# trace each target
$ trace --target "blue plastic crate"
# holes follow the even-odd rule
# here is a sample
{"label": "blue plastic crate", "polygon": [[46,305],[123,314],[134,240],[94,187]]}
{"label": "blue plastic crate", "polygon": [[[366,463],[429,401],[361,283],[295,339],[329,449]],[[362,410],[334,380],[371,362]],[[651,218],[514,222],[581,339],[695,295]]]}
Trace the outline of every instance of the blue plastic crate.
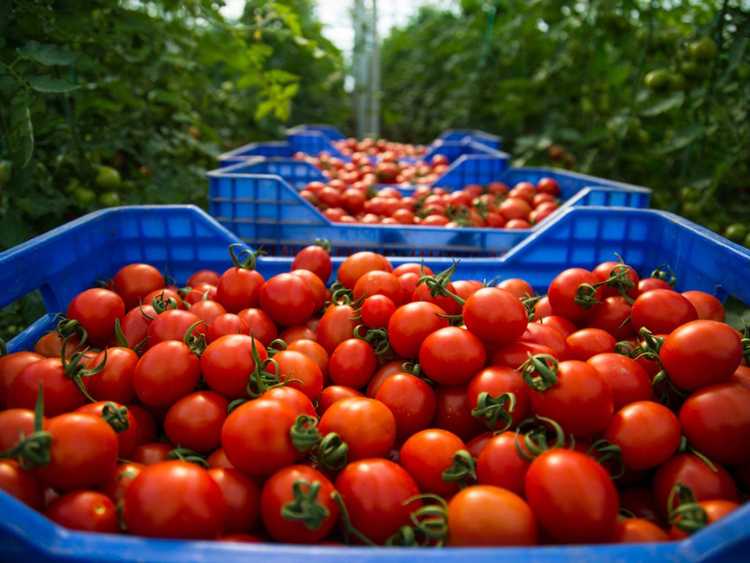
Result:
{"label": "blue plastic crate", "polygon": [[290,129],[289,131],[312,131],[321,133],[333,141],[343,140],[347,138],[344,134],[339,131],[336,127],[325,124],[302,124]]}
{"label": "blue plastic crate", "polygon": [[250,143],[224,153],[219,156],[219,166],[223,167],[243,162],[252,157],[293,157],[294,151],[289,143],[285,141],[267,141],[265,142]]}
{"label": "blue plastic crate", "polygon": [[483,144],[491,148],[498,150],[502,149],[502,138],[498,136],[480,130],[468,129],[450,129],[443,132],[436,140],[449,141],[458,141],[468,137],[472,140]]}
{"label": "blue plastic crate", "polygon": [[[53,325],[55,313],[63,310],[74,294],[113,274],[124,264],[138,260],[151,263],[183,282],[195,270],[206,267],[221,271],[229,265],[226,246],[238,239],[203,212],[192,206],[145,206],[98,211],[0,254],[1,307],[35,289],[41,289],[49,313],[8,344],[11,351],[30,349],[37,338]],[[584,207],[568,209],[501,259],[463,259],[458,265],[455,279],[523,276],[542,292],[557,272],[569,266],[593,267],[601,261],[613,258],[615,251],[643,274],[660,265],[669,264],[678,277],[678,289],[701,289],[722,297],[732,295],[750,303],[750,251],[674,215],[652,210]],[[146,561],[150,562],[221,561],[294,562],[304,558],[314,563],[357,560],[369,563],[411,562],[417,554],[413,549],[394,548],[384,549],[220,543],[148,539],[67,531],[0,491],[0,561]],[[497,561],[567,562],[594,561],[621,562],[703,561],[710,562],[745,560],[750,544],[750,506],[745,506],[729,517],[684,541],[658,544],[579,546],[553,546],[533,548],[438,549],[418,551],[419,559],[428,563],[455,563],[471,559],[478,563],[493,563]],[[258,262],[259,271],[266,276],[290,269],[291,258],[262,258]],[[442,269],[452,262],[446,257],[425,261],[433,269]],[[409,260],[405,258],[391,259],[395,266]]]}

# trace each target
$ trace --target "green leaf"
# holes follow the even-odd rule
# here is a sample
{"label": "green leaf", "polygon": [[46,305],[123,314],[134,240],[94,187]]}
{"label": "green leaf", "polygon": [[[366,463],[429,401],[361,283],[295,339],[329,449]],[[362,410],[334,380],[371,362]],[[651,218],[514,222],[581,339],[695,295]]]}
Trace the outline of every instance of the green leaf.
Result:
{"label": "green leaf", "polygon": [[28,104],[26,98],[22,96],[16,96],[11,101],[10,105],[7,143],[11,159],[18,168],[24,168],[29,162],[33,153],[34,145],[33,129]]}
{"label": "green leaf", "polygon": [[72,83],[67,80],[44,75],[37,75],[28,78],[28,82],[34,90],[44,93],[66,93],[80,88],[80,86]]}
{"label": "green leaf", "polygon": [[30,41],[22,47],[18,48],[18,53],[25,58],[32,60],[46,66],[67,66],[73,63],[75,59],[75,55],[66,49],[56,45],[39,43],[35,41]]}
{"label": "green leaf", "polygon": [[705,133],[705,127],[701,125],[691,125],[676,134],[669,143],[656,149],[656,154],[665,155],[682,149],[686,147],[701,138]]}
{"label": "green leaf", "polygon": [[659,101],[650,107],[642,111],[641,115],[645,117],[654,117],[678,108],[683,104],[685,97],[684,93],[681,91]]}
{"label": "green leaf", "polygon": [[750,326],[750,308],[744,303],[735,297],[731,296],[724,302],[725,312],[725,322],[741,332],[746,326]]}

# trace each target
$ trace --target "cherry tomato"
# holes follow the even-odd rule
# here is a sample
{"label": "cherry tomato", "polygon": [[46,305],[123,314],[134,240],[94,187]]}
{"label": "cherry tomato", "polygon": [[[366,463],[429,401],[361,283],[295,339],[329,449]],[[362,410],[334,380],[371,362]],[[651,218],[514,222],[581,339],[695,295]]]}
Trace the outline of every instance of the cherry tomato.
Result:
{"label": "cherry tomato", "polygon": [[420,507],[419,500],[406,505],[406,501],[419,494],[419,489],[413,478],[399,465],[384,459],[367,459],[348,464],[339,474],[335,482],[335,487],[343,499],[353,526],[375,543],[382,544],[402,526],[410,523],[410,513]]}
{"label": "cherry tomato", "polygon": [[196,285],[191,287],[189,291],[184,295],[183,300],[186,303],[190,305],[194,304],[204,299],[217,300],[217,289],[215,284],[199,283]]}
{"label": "cherry tomato", "polygon": [[207,284],[215,286],[219,283],[220,276],[216,271],[205,269],[193,273],[187,281],[187,286],[194,287],[200,284]]}
{"label": "cherry tomato", "polygon": [[316,338],[319,344],[325,349],[328,354],[332,354],[338,344],[352,337],[356,322],[357,312],[349,305],[333,305],[326,310],[319,323],[316,332]]}
{"label": "cherry tomato", "polygon": [[153,291],[165,287],[165,280],[161,273],[155,268],[148,264],[133,263],[125,266],[118,271],[112,280],[112,288],[123,300],[127,308],[129,309],[138,305],[144,297]]}
{"label": "cherry tomato", "polygon": [[[427,284],[421,283],[416,286],[411,296],[411,302],[426,302],[434,304],[441,308],[446,313],[452,315],[456,315],[461,313],[462,306],[453,298],[449,296],[441,295],[433,296]],[[457,294],[455,287],[450,282],[444,287],[447,291],[453,294]]]}
{"label": "cherry tomato", "polygon": [[167,407],[191,392],[197,386],[200,376],[200,361],[187,345],[179,341],[166,341],[158,344],[146,351],[137,364],[133,376],[133,383],[137,396],[142,403],[151,407]]}
{"label": "cherry tomato", "polygon": [[641,294],[654,289],[663,289],[671,291],[674,291],[671,285],[667,281],[657,278],[648,277],[650,278],[644,278],[639,281],[637,288],[639,294]]}
{"label": "cherry tomato", "polygon": [[392,267],[389,261],[382,255],[367,251],[363,251],[352,254],[343,261],[338,271],[338,279],[343,285],[349,289],[353,289],[358,280],[366,273],[372,271],[377,271],[392,272]]}
{"label": "cherry tomato", "polygon": [[489,439],[479,455],[477,461],[476,468],[478,483],[486,485],[491,485],[509,490],[519,495],[523,495],[525,478],[530,463],[520,456],[517,449],[515,432],[506,431]]}
{"label": "cherry tomato", "polygon": [[292,270],[304,269],[312,272],[322,280],[325,284],[330,277],[332,269],[332,264],[329,252],[323,247],[316,245],[311,245],[304,248],[297,253],[292,264]]}
{"label": "cherry tomato", "polygon": [[[712,524],[731,513],[740,507],[739,503],[720,499],[707,500],[697,503],[704,511],[707,517],[706,525]],[[670,540],[680,540],[685,538],[689,535],[684,531],[676,523],[670,528],[669,535]],[[679,515],[675,521],[679,523]]]}
{"label": "cherry tomato", "polygon": [[375,395],[376,399],[386,405],[395,417],[398,439],[402,440],[421,430],[428,427],[432,421],[436,410],[436,400],[434,390],[423,380],[407,373],[397,373],[388,378],[383,382]]}
{"label": "cherry tomato", "polygon": [[28,365],[14,380],[10,387],[6,401],[8,407],[33,409],[37,399],[40,384],[43,388],[44,402],[44,411],[48,416],[53,416],[74,410],[87,401],[72,379],[68,376],[62,362],[59,358],[47,358]]}
{"label": "cherry tomato", "polygon": [[469,473],[460,479],[452,480],[445,474],[454,464],[454,458],[459,451],[466,451],[466,446],[460,438],[451,432],[439,429],[427,429],[415,433],[408,438],[401,447],[399,457],[400,463],[416,481],[421,491],[448,497],[458,492],[460,484],[470,478]]}
{"label": "cherry tomato", "polygon": [[468,330],[486,342],[498,345],[506,344],[517,340],[525,332],[528,320],[526,310],[516,296],[510,292],[499,288],[483,288],[472,294],[466,301],[463,308],[463,316]]}
{"label": "cherry tomato", "polygon": [[125,305],[122,299],[118,294],[106,289],[92,288],[79,293],[69,304],[67,312],[68,318],[78,321],[87,332],[91,342],[100,345],[106,344],[113,338],[115,321],[122,318],[125,314]]}
{"label": "cherry tomato", "polygon": [[641,518],[627,518],[618,521],[612,541],[616,543],[647,543],[668,541],[669,539],[665,531],[651,521]]}
{"label": "cherry tomato", "polygon": [[[143,299],[143,303],[149,304],[158,308],[162,307],[166,309],[171,308],[185,309],[186,308],[181,295],[177,290],[169,288],[160,288],[146,295]],[[204,300],[203,299],[196,301],[196,304]]]}
{"label": "cherry tomato", "polygon": [[534,319],[540,320],[548,316],[554,315],[552,309],[548,296],[543,296],[534,306]]}
{"label": "cherry tomato", "polygon": [[399,277],[407,273],[415,273],[420,276],[426,275],[430,276],[434,274],[433,270],[428,266],[422,263],[405,263],[400,265],[393,270],[393,274]]}
{"label": "cherry tomato", "polygon": [[140,473],[145,466],[139,463],[126,462],[118,465],[115,471],[111,476],[104,484],[101,488],[102,492],[106,494],[116,505],[123,501],[125,493],[132,482]]}
{"label": "cherry tomato", "polygon": [[[581,320],[589,314],[589,310],[576,303],[576,296],[580,286],[584,284],[593,285],[598,282],[597,276],[590,271],[580,268],[570,268],[557,275],[550,284],[547,295],[553,314],[562,316],[572,321]],[[597,291],[595,295],[596,299],[601,296],[601,291]]]}
{"label": "cherry tomato", "polygon": [[201,300],[191,306],[190,311],[192,313],[209,325],[218,317],[227,314],[226,310],[222,305],[215,301],[209,300]]}
{"label": "cherry tomato", "polygon": [[538,322],[544,326],[549,326],[558,330],[565,338],[577,330],[576,325],[571,321],[563,317],[554,315],[550,315],[538,320]]}
{"label": "cherry tomato", "polygon": [[228,312],[237,313],[244,309],[258,307],[261,287],[265,281],[262,275],[256,271],[240,267],[231,267],[222,274],[217,285],[216,300],[223,305]]}
{"label": "cherry tomato", "polygon": [[494,434],[490,432],[486,432],[473,437],[467,444],[467,449],[474,459],[477,460],[483,449],[494,435]]}
{"label": "cherry tomato", "polygon": [[170,444],[154,442],[139,445],[132,455],[132,461],[145,466],[148,465],[152,465],[169,460],[169,455],[173,448]]}
{"label": "cherry tomato", "polygon": [[642,518],[658,524],[660,520],[652,493],[649,488],[643,487],[634,487],[621,490],[620,498],[621,500],[621,507],[628,510],[638,518]]}
{"label": "cherry tomato", "polygon": [[313,401],[318,399],[323,388],[324,379],[321,371],[317,363],[304,354],[291,350],[286,350],[276,354],[273,359],[276,363],[276,373],[281,381],[286,381],[288,385],[301,391]]}
{"label": "cherry tomato", "polygon": [[147,466],[130,485],[125,495],[123,515],[128,531],[137,535],[149,537],[209,539],[217,537],[222,531],[226,507],[221,489],[207,471],[193,464],[181,461],[168,461]]}
{"label": "cherry tomato", "polygon": [[344,442],[348,443],[350,461],[371,457],[385,457],[393,446],[396,435],[396,420],[390,410],[381,402],[377,400],[363,397],[346,398],[332,404],[321,417],[318,427],[323,436],[331,432],[336,432]]}
{"label": "cherry tomato", "polygon": [[[137,422],[135,418],[125,406],[111,401],[99,401],[101,402],[91,403],[78,408],[75,412],[90,414],[101,418],[107,422],[117,434],[118,444],[118,456],[126,460],[132,453],[138,445]],[[124,420],[119,417],[114,417],[114,423],[109,419],[116,414],[122,413],[123,408],[125,413]]]}
{"label": "cherry tomato", "polygon": [[441,316],[446,314],[444,310],[432,303],[422,302],[414,302],[399,307],[390,318],[388,325],[388,335],[391,346],[397,355],[404,358],[416,358],[419,354],[420,348],[424,340],[435,331],[449,326],[447,320]]}
{"label": "cherry tomato", "polygon": [[[63,350],[63,340],[57,331],[49,331],[40,338],[35,345],[34,352],[46,358],[61,358]],[[80,340],[77,335],[73,335],[68,338],[64,356],[68,359],[77,351],[80,346]]]}
{"label": "cherry tomato", "polygon": [[631,306],[623,296],[611,296],[593,307],[587,323],[589,327],[603,330],[619,340],[627,339],[633,337],[633,327],[630,321],[631,310]]}
{"label": "cherry tomato", "polygon": [[474,374],[484,367],[486,360],[486,352],[483,344],[475,335],[467,330],[455,327],[440,328],[425,338],[420,347],[419,356],[419,362],[422,369],[429,378],[440,384],[451,385],[466,383]]}
{"label": "cherry tomato", "polygon": [[27,366],[43,359],[45,356],[32,352],[22,351],[0,356],[0,407],[4,407],[7,395],[10,387],[13,381]]}
{"label": "cherry tomato", "polygon": [[297,340],[305,339],[310,340],[316,339],[316,334],[317,324],[313,324],[315,319],[311,319],[304,325],[299,325],[285,328],[279,336],[280,339],[289,344]]}
{"label": "cherry tomato", "polygon": [[[619,262],[607,261],[598,265],[592,272],[597,277],[597,281],[603,282],[611,278],[613,274],[617,274],[617,269],[624,268],[632,286],[627,292],[633,298],[637,297],[638,291],[637,287],[640,280],[639,276],[631,266]],[[602,297],[610,297],[618,294],[618,290],[616,287],[606,286],[602,288]]]}
{"label": "cherry tomato", "polygon": [[725,311],[721,301],[711,294],[701,291],[684,291],[682,295],[691,302],[695,308],[698,315],[698,319],[705,320],[710,320],[723,322],[725,317]]}
{"label": "cherry tomato", "polygon": [[[22,408],[11,408],[6,410],[0,411],[0,452],[8,450],[12,448],[19,442],[22,437],[31,435],[34,431],[34,427],[35,415],[33,410]],[[46,420],[43,420],[43,426],[46,426]]]}
{"label": "cherry tomato", "polygon": [[505,290],[513,294],[519,300],[529,297],[536,296],[533,288],[526,280],[519,278],[508,278],[497,284],[498,288]]}
{"label": "cherry tomato", "polygon": [[436,391],[437,407],[434,422],[435,427],[444,429],[452,432],[465,440],[469,439],[483,431],[484,427],[471,413],[472,408],[465,385],[457,386],[439,386]]}
{"label": "cherry tomato", "polygon": [[391,317],[396,310],[396,306],[391,298],[379,294],[370,296],[363,301],[361,308],[361,315],[362,321],[368,328],[386,328]]}
{"label": "cherry tomato", "polygon": [[501,347],[494,351],[490,364],[497,366],[506,366],[517,370],[523,363],[527,361],[530,355],[541,354],[555,356],[554,350],[545,345],[529,342],[520,341]]}
{"label": "cherry tomato", "polygon": [[331,380],[336,384],[357,388],[363,387],[369,382],[377,367],[377,358],[371,344],[359,338],[351,338],[339,343],[330,357],[328,368]]}
{"label": "cherry tomato", "polygon": [[528,504],[519,496],[509,490],[487,485],[475,485],[462,490],[451,499],[448,505],[449,538],[448,545],[456,547],[461,546],[491,546],[534,545],[538,543],[538,529],[534,514]]}
{"label": "cherry tomato", "polygon": [[[517,425],[528,416],[530,407],[529,403],[528,388],[520,373],[514,369],[508,367],[490,366],[479,372],[471,379],[467,389],[469,404],[471,409],[476,409],[480,393],[486,392],[492,398],[497,398],[506,393],[512,393],[516,402],[511,413],[513,425]],[[478,420],[489,426],[492,431],[503,425],[503,419],[499,417],[493,426],[487,418],[479,416]],[[504,410],[508,411],[508,406]]]}
{"label": "cherry tomato", "polygon": [[245,532],[256,528],[260,509],[260,490],[256,483],[245,476],[238,470],[230,468],[214,468],[208,469],[208,473],[221,490],[225,505],[224,531],[230,533]]}
{"label": "cherry tomato", "polygon": [[147,304],[134,307],[129,310],[121,320],[121,329],[129,348],[134,349],[139,346],[147,345],[148,333],[148,328],[150,324],[158,315],[152,305]]}
{"label": "cherry tomato", "polygon": [[[241,320],[245,322],[250,331],[244,331],[243,334],[248,334],[261,342],[266,346],[279,335],[276,325],[266,312],[261,309],[255,309],[254,308],[241,310],[238,314]],[[210,326],[209,328],[209,337],[210,335]]]}
{"label": "cherry tomato", "polygon": [[325,285],[318,277],[318,276],[308,270],[301,269],[291,271],[291,274],[300,277],[305,283],[312,293],[313,305],[313,311],[316,312],[320,310],[330,295]]}
{"label": "cherry tomato", "polygon": [[361,299],[376,295],[383,295],[387,297],[397,305],[402,302],[402,288],[397,276],[389,272],[374,270],[365,273],[358,279],[353,289],[353,295],[355,299]]}
{"label": "cherry tomato", "polygon": [[596,328],[586,328],[575,332],[566,338],[567,350],[566,358],[574,360],[578,360],[585,361],[596,355],[610,352],[614,352],[616,341],[614,337],[604,330]]}
{"label": "cherry tomato", "polygon": [[[127,404],[134,401],[136,395],[133,384],[133,376],[138,360],[137,354],[130,348],[116,347],[106,349],[106,362],[102,371],[86,379],[86,387],[91,396],[102,401],[113,401],[123,404]],[[93,365],[100,365],[105,360],[105,352],[100,352],[93,361]]]}
{"label": "cherry tomato", "polygon": [[114,503],[104,494],[92,491],[76,491],[63,495],[52,502],[45,512],[45,516],[57,523],[67,528],[89,532],[108,533],[118,533],[117,513]]}
{"label": "cherry tomato", "polygon": [[324,388],[321,394],[318,404],[318,411],[321,416],[333,403],[343,399],[363,396],[360,392],[355,389],[349,387],[336,385],[331,385]]}
{"label": "cherry tomato", "polygon": [[369,397],[374,398],[382,383],[389,377],[398,373],[403,373],[403,362],[399,360],[394,360],[384,364],[379,368],[377,370],[371,379],[366,390],[366,395]]}
{"label": "cherry tomato", "polygon": [[209,344],[201,356],[200,365],[206,385],[211,389],[230,399],[240,398],[247,395],[246,388],[250,376],[256,368],[252,353],[253,345],[261,362],[267,359],[267,353],[265,348],[261,343],[246,335],[226,335]]}
{"label": "cherry tomato", "polygon": [[264,392],[261,397],[265,399],[277,400],[284,403],[292,408],[296,415],[303,414],[310,416],[316,416],[316,410],[310,398],[301,391],[295,388],[285,385],[286,386],[274,387]]}
{"label": "cherry tomato", "polygon": [[319,344],[313,340],[307,339],[300,339],[294,341],[288,345],[287,350],[298,352],[303,354],[316,363],[323,375],[327,373],[328,369],[329,357],[325,349]]}
{"label": "cherry tomato", "polygon": [[136,421],[136,427],[137,443],[142,444],[154,441],[157,435],[156,423],[152,414],[141,406],[132,404],[128,406],[129,415],[130,413]]}
{"label": "cherry tomato", "polygon": [[553,178],[547,177],[542,177],[537,183],[536,188],[538,192],[543,193],[550,194],[555,196],[559,196],[561,192],[560,191],[559,183]]}
{"label": "cherry tomato", "polygon": [[148,344],[150,348],[162,342],[169,341],[183,341],[188,331],[192,329],[192,334],[197,335],[206,333],[206,324],[194,314],[188,311],[177,309],[168,309],[156,317],[148,326]]}
{"label": "cherry tomato", "polygon": [[32,474],[22,469],[16,461],[3,458],[0,462],[0,490],[1,490],[37,510],[41,510],[44,505],[44,497],[42,488],[38,482]]}
{"label": "cherry tomato", "polygon": [[529,322],[524,332],[521,336],[521,342],[528,343],[535,343],[549,347],[552,351],[552,355],[558,358],[566,358],[568,354],[568,345],[566,341],[566,337],[558,330],[551,326],[546,326],[540,323]]}
{"label": "cherry tomato", "polygon": [[669,333],[680,326],[697,319],[697,313],[691,302],[675,291],[663,289],[655,289],[640,294],[633,304],[631,311],[631,320],[633,328],[636,332],[645,327],[655,334]]}
{"label": "cherry tomato", "polygon": [[207,340],[210,343],[224,336],[232,334],[248,334],[251,332],[246,322],[238,315],[231,313],[225,313],[217,316],[207,324],[206,334]]}
{"label": "cherry tomato", "polygon": [[653,398],[653,392],[650,379],[645,371],[637,361],[617,353],[601,353],[586,360],[609,385],[612,391],[613,403],[615,411],[635,401],[647,401]]}
{"label": "cherry tomato", "polygon": [[207,462],[210,468],[217,468],[234,469],[234,467],[228,459],[225,454],[223,448],[219,448],[212,453],[207,459]]}
{"label": "cherry tomato", "polygon": [[204,453],[210,452],[219,446],[222,427],[227,415],[227,400],[219,394],[208,391],[198,391],[182,397],[168,409],[164,422],[164,429],[167,436],[173,444],[199,452]]}

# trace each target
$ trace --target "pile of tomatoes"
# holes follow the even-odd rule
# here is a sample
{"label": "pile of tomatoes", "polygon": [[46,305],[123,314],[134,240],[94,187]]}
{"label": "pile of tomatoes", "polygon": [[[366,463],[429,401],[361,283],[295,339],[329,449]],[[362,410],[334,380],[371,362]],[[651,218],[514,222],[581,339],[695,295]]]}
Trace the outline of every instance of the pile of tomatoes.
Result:
{"label": "pile of tomatoes", "polygon": [[536,185],[525,181],[517,183],[512,189],[502,182],[492,182],[486,188],[479,185],[468,185],[461,190],[450,192],[442,188],[417,187],[411,195],[405,195],[396,188],[386,187],[376,191],[360,182],[350,185],[341,180],[332,180],[325,184],[321,182],[311,182],[299,193],[303,198],[320,209],[330,221],[345,223],[419,225],[423,226],[504,228],[509,229],[527,229],[540,222],[559,208],[560,185],[552,178],[546,177],[540,179]]}
{"label": "pile of tomatoes", "polygon": [[686,537],[735,510],[750,480],[750,369],[746,363],[750,341],[724,321],[723,305],[702,291],[676,292],[664,271],[642,279],[624,262],[605,262],[592,271],[573,267],[557,274],[542,297],[522,278],[487,285],[477,280],[452,280],[456,264],[439,274],[416,262],[393,267],[386,257],[370,252],[356,252],[342,262],[331,287],[332,261],[326,249],[312,245],[299,252],[290,271],[265,278],[254,269],[255,255],[233,248],[234,265],[222,273],[200,270],[180,290],[148,264],[128,264],[104,287],[88,289],[75,296],[56,328],[40,338],[34,351],[12,353],[0,358],[0,488],[71,529],[145,536],[256,542],[440,546],[568,544],[664,541]]}

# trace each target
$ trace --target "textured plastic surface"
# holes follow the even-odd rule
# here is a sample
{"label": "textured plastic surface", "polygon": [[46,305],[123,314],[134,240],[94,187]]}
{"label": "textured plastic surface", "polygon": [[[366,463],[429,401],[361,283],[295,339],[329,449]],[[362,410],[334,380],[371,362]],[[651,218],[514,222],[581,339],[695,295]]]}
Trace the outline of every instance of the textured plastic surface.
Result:
{"label": "textured plastic surface", "polygon": [[[4,286],[0,306],[14,300],[33,289],[42,288],[49,313],[8,344],[11,351],[30,348],[38,336],[52,324],[53,313],[61,311],[74,294],[92,285],[96,280],[112,276],[120,266],[133,261],[151,262],[183,283],[192,271],[205,267],[223,271],[229,264],[225,246],[237,239],[195,206],[120,208],[97,212],[0,254],[0,282]],[[571,266],[591,267],[618,254],[644,274],[657,266],[668,264],[678,276],[678,289],[702,289],[723,297],[730,294],[750,303],[750,251],[674,215],[651,210],[584,207],[566,210],[501,259],[463,259],[458,265],[456,278],[495,278],[523,276],[541,291],[561,269]],[[414,549],[375,549],[316,546],[308,547],[159,540],[73,532],[62,529],[0,491],[0,561],[144,561],[151,562],[222,561],[294,562],[305,559],[312,563],[355,560],[367,563],[389,563],[414,561]],[[430,563],[455,563],[471,559],[476,563],[494,563],[498,561],[564,562],[599,561],[617,562],[706,561],[745,560],[750,545],[750,505],[684,541],[659,544],[516,548],[421,550],[418,559]],[[290,258],[260,258],[258,268],[266,276],[290,269]],[[426,260],[433,269],[442,269],[452,262],[448,258]],[[393,259],[394,266],[408,259]]]}
{"label": "textured plastic surface", "polygon": [[450,129],[443,132],[436,140],[449,141],[457,141],[468,137],[472,140],[483,144],[491,148],[498,150],[502,148],[502,138],[498,136],[479,130],[467,129]]}
{"label": "textured plastic surface", "polygon": [[[290,255],[316,237],[330,240],[336,254],[347,254],[356,249],[368,249],[395,255],[414,255],[420,252],[432,256],[496,256],[504,253],[535,230],[429,227],[394,225],[356,225],[331,222],[317,209],[298,195],[297,191],[312,181],[326,181],[321,172],[311,164],[291,159],[252,159],[243,163],[209,173],[209,210],[212,216],[250,245],[262,247],[275,255]],[[554,169],[509,169],[507,159],[465,154],[435,183],[455,190],[471,183],[485,184],[498,180],[513,184],[523,179],[535,182],[542,176],[554,177],[560,184],[565,207],[584,205],[620,206],[642,208],[649,207],[650,190]]]}

